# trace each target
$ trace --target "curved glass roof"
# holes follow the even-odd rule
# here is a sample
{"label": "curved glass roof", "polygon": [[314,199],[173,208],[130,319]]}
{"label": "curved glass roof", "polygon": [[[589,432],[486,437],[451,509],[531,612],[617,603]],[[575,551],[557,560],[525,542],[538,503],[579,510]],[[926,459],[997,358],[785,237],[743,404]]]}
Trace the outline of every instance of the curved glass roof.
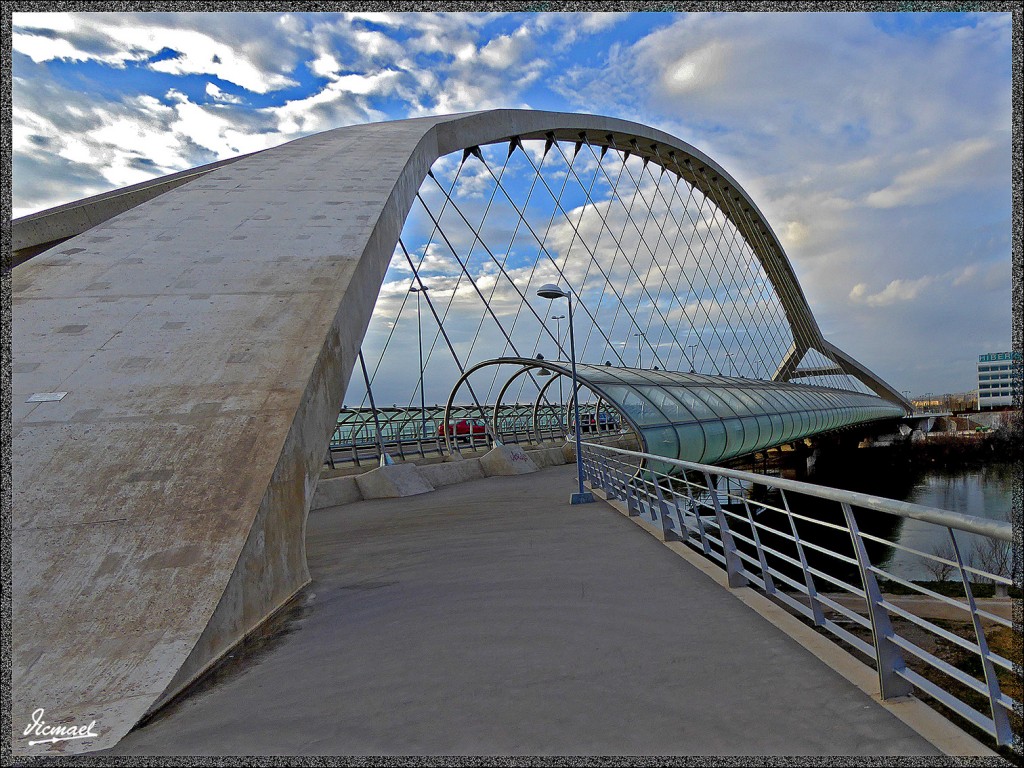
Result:
{"label": "curved glass roof", "polygon": [[609,366],[577,365],[577,373],[581,382],[607,400],[636,428],[650,453],[701,463],[714,463],[838,428],[876,420],[904,416],[903,408],[876,396],[817,386],[689,373],[616,368]]}
{"label": "curved glass roof", "polygon": [[[719,462],[839,428],[877,420],[903,417],[904,408],[876,396],[829,387],[722,376],[577,364],[579,382],[616,409],[640,436],[644,451],[666,457],[708,464]],[[546,368],[566,377],[572,374],[565,362],[519,358],[500,358],[477,366],[518,363],[531,368]]]}

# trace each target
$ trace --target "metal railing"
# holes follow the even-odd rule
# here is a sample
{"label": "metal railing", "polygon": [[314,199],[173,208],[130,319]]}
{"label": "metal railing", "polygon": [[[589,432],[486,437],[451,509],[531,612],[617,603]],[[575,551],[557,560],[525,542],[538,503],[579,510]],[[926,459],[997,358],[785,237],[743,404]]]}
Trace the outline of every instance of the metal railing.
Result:
{"label": "metal railing", "polygon": [[[498,408],[497,434],[491,429],[493,405],[481,416],[481,409],[470,406],[457,406],[450,420],[452,440],[451,451],[447,446],[442,427],[445,423],[443,406],[430,406],[424,411],[418,408],[379,407],[376,412],[368,408],[344,408],[339,414],[325,457],[325,464],[333,468],[349,465],[377,464],[381,447],[396,460],[405,460],[487,449],[493,444],[495,437],[503,443],[535,444],[539,441],[564,440],[571,431],[571,425],[561,424],[565,409],[554,406],[540,406],[535,413],[532,405],[508,404]],[[619,432],[620,423],[617,418],[605,418],[605,410],[600,416],[588,413],[589,422],[584,423],[583,434]]]}
{"label": "metal railing", "polygon": [[[585,473],[593,489],[624,503],[630,516],[639,516],[661,528],[666,540],[686,543],[726,568],[729,587],[753,585],[872,660],[877,671],[881,698],[888,699],[921,691],[995,738],[999,745],[1012,743],[1010,716],[1017,702],[1001,690],[997,668],[1014,675],[1012,662],[989,649],[989,637],[997,627],[1012,627],[1011,620],[980,607],[974,595],[979,578],[1002,589],[1011,586],[1012,530],[1011,524],[802,482],[665,458],[586,442],[582,451]],[[965,597],[957,599],[915,583],[909,576],[910,562],[943,575],[958,574]],[[907,523],[940,531],[947,540],[928,553],[895,541],[895,534]],[[974,552],[1001,552],[1002,567],[989,556],[979,568],[972,564],[967,543],[974,542]],[[944,626],[920,614],[935,614],[936,608],[964,618],[961,624],[943,621]],[[955,665],[937,655],[942,645],[973,660]],[[910,600],[883,593],[879,579],[911,591]]]}
{"label": "metal railing", "polygon": [[[425,412],[418,408],[378,408],[375,419],[373,410],[368,408],[341,409],[324,462],[332,467],[348,464],[359,466],[365,463],[376,464],[381,444],[392,457],[402,460],[448,453],[444,436],[444,408],[435,405],[427,407]],[[531,406],[507,405],[498,410],[498,438],[505,443],[534,442],[535,432],[543,439],[564,438],[565,430],[559,422],[561,410],[549,407],[540,409],[535,431]],[[451,420],[454,452],[460,453],[464,450],[473,451],[491,446],[495,436],[489,432],[490,409],[482,415],[480,409],[463,405],[455,411]]]}

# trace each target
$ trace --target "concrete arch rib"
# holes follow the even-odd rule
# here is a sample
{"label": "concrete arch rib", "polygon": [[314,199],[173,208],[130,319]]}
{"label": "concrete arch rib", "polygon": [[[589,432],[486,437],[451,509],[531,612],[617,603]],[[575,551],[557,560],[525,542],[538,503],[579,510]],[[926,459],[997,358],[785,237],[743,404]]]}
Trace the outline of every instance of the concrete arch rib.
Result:
{"label": "concrete arch rib", "polygon": [[[304,548],[305,519],[335,418],[391,256],[416,192],[434,160],[452,151],[511,138],[608,136],[623,144],[636,138],[641,155],[655,144],[685,153],[720,175],[763,218],[732,178],[697,150],[660,131],[612,118],[513,109],[347,127],[303,138],[226,164],[109,219],[12,269],[13,671],[12,743],[17,752],[46,753],[46,746],[29,747],[19,732],[42,701],[60,722],[97,722],[98,738],[61,743],[65,753],[112,746],[145,714],[169,700],[309,581]],[[781,248],[766,222],[762,223],[777,251],[768,274],[784,277],[780,299],[820,336]],[[60,401],[28,402],[35,393],[67,391]]]}

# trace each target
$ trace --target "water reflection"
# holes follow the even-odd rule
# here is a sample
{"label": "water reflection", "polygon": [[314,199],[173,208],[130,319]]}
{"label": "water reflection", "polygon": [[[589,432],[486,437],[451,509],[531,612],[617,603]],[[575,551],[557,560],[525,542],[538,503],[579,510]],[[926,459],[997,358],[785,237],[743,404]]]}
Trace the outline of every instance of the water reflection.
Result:
{"label": "water reflection", "polygon": [[[1014,472],[1013,464],[994,464],[963,470],[925,470],[908,466],[875,465],[835,467],[812,478],[812,482],[975,516],[1010,521]],[[948,548],[949,538],[947,530],[928,523],[858,510],[857,519],[862,531],[923,552],[932,553]],[[872,561],[899,577],[912,580],[931,580],[937,577],[925,567],[924,559],[898,549],[867,542],[868,553]],[[957,542],[965,561],[981,537],[957,532]],[[847,554],[848,544],[842,551]]]}
{"label": "water reflection", "polygon": [[[956,472],[936,471],[925,473],[903,500],[914,503],[969,515],[1003,521],[1010,521],[1012,497],[1013,466],[996,464],[973,470]],[[936,526],[913,520],[905,520],[897,543],[925,552],[935,552],[948,544],[948,533]],[[885,564],[894,574],[911,579],[935,579],[916,556],[894,549]],[[957,543],[963,557],[967,560],[975,544],[980,543],[981,537],[957,532]]]}
{"label": "water reflection", "polygon": [[[796,532],[803,545],[803,553],[810,568],[824,573],[847,584],[860,585],[859,569],[855,563],[856,556],[841,506],[837,502],[793,494],[786,494],[786,502],[791,512],[804,518],[795,521]],[[898,541],[903,519],[866,510],[856,516],[861,532],[889,541]],[[768,531],[762,531],[762,543],[798,561],[799,555],[794,544],[780,537],[775,537]],[[787,535],[793,535],[788,519],[783,514],[767,511],[758,516],[758,522]],[[867,539],[864,546],[872,563],[884,562],[893,548]],[[781,558],[773,558],[771,565],[798,582],[803,582],[802,570]],[[781,495],[777,491],[763,490],[752,495],[752,500],[780,508],[784,507]],[[834,591],[836,587],[819,575],[815,579],[821,591]],[[827,553],[836,553],[848,559],[844,560]],[[737,543],[738,548],[747,549],[742,543]]]}

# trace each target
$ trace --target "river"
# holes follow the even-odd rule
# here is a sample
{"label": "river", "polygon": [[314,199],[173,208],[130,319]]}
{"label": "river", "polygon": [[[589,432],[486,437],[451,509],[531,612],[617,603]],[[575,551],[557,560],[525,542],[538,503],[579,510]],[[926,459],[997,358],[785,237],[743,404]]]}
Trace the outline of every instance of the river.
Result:
{"label": "river", "polygon": [[[964,514],[1009,522],[1011,518],[1014,468],[1012,464],[993,464],[977,469],[954,471],[928,471],[921,474],[909,491],[901,500]],[[937,526],[908,519],[899,528],[897,543],[925,552],[931,552],[948,542],[948,534]],[[919,563],[920,559],[894,548],[892,554],[883,565],[897,575],[913,579],[935,578]],[[957,533],[957,542],[963,556],[967,556],[978,541],[978,537],[968,534]]]}
{"label": "river", "polygon": [[[889,465],[879,453],[880,461],[861,453],[862,461],[809,479],[814,482],[979,517],[1010,521],[1015,467],[1012,463],[995,463],[956,470],[942,469],[924,469],[900,462]],[[893,519],[886,515],[873,519],[862,510],[857,516],[862,528],[868,527],[874,535],[923,552],[932,553],[945,549],[948,557],[952,558],[948,534],[944,528],[910,519]],[[925,567],[923,559],[892,547],[869,547],[869,553],[880,566],[905,579],[929,580],[937,577]],[[980,538],[970,534],[957,533],[957,543],[965,560],[969,558]]]}

